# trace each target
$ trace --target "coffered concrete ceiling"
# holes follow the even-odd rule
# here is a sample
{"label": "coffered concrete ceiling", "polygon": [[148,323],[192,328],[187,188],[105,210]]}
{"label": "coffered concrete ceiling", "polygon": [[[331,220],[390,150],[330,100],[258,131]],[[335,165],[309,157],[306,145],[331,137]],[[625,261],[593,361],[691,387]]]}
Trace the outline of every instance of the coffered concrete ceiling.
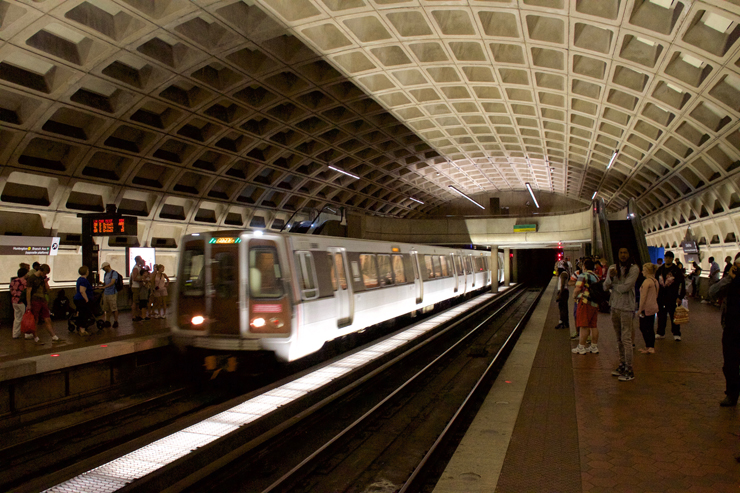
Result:
{"label": "coffered concrete ceiling", "polygon": [[159,219],[246,225],[256,213],[283,222],[295,210],[345,207],[394,217],[422,217],[457,197],[448,186],[479,197],[501,190],[524,190],[525,185],[589,202],[595,191],[617,210],[633,196],[648,217],[690,195],[711,210],[719,199],[725,212],[738,206],[740,139],[738,119],[740,108],[740,5],[739,1],[631,0],[41,0],[0,0],[0,158],[3,190],[0,203],[67,210],[96,210],[113,200],[124,210]]}

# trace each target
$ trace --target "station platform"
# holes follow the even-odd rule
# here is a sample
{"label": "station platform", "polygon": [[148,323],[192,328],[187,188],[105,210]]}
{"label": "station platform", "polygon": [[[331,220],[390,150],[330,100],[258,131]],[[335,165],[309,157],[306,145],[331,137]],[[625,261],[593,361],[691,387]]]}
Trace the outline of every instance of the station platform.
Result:
{"label": "station platform", "polygon": [[[635,380],[622,383],[610,374],[619,364],[616,341],[609,314],[599,314],[599,353],[581,355],[570,352],[577,342],[570,339],[569,330],[556,330],[558,311],[554,299],[556,282],[551,282],[489,394],[435,488],[434,493],[606,492],[737,492],[740,487],[740,465],[734,457],[740,453],[740,408],[721,408],[718,403],[724,398],[724,379],[722,371],[720,308],[690,300],[690,322],[682,327],[682,341],[675,342],[668,327],[666,339],[656,340],[656,354],[634,353]],[[645,346],[636,322],[636,350]]]}
{"label": "station platform", "polygon": [[169,329],[166,319],[155,319],[133,323],[130,311],[119,313],[119,327],[99,330],[93,326],[89,328],[90,335],[84,336],[69,332],[66,320],[53,321],[52,326],[60,341],[52,342],[49,334],[42,326],[38,326],[38,335],[42,344],[24,338],[12,339],[12,323],[3,323],[0,329],[0,382],[63,369],[169,345]]}

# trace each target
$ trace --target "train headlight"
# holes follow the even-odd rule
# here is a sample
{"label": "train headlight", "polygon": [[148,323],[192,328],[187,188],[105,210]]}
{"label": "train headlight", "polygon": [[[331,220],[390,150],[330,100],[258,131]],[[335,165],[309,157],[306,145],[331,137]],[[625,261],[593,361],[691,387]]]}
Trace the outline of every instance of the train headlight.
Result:
{"label": "train headlight", "polygon": [[191,324],[194,325],[200,325],[204,323],[205,319],[203,316],[197,315],[198,316],[194,316],[191,320]]}
{"label": "train headlight", "polygon": [[265,319],[260,317],[261,318],[256,318],[251,321],[250,324],[253,328],[259,328],[263,327],[267,324],[266,323]]}
{"label": "train headlight", "polygon": [[277,328],[281,328],[285,325],[284,324],[279,318],[274,317],[269,320],[273,327]]}

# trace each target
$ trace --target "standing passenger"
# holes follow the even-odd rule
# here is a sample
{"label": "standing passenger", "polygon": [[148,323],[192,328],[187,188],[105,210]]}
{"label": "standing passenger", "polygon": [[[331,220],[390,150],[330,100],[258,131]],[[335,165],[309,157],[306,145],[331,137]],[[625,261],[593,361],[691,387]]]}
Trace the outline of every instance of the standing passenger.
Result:
{"label": "standing passenger", "polygon": [[12,339],[19,339],[21,336],[21,321],[26,309],[24,292],[26,288],[26,281],[25,277],[29,269],[21,267],[17,272],[17,277],[15,277],[11,280],[10,285],[11,300],[14,313],[14,321],[12,331]]}
{"label": "standing passenger", "polygon": [[736,406],[740,392],[740,256],[739,252],[735,257],[734,265],[720,282],[714,284],[710,290],[710,296],[715,299],[721,297],[726,298],[722,305],[721,324],[723,329],[722,340],[722,347],[724,362],[722,370],[726,380],[725,399],[720,402],[720,406],[725,407]]}
{"label": "standing passenger", "polygon": [[645,343],[645,349],[640,349],[640,353],[649,354],[654,353],[655,335],[654,329],[655,321],[655,315],[659,309],[657,300],[658,298],[659,284],[655,277],[657,266],[651,263],[646,263],[643,267],[643,272],[645,279],[640,288],[639,321],[640,327]]}
{"label": "standing passenger", "polygon": [[[27,279],[26,297],[28,309],[32,312],[37,324],[43,322],[46,330],[52,337],[52,342],[58,342],[60,340],[53,330],[50,318],[50,313],[46,299],[49,291],[48,276],[50,273],[50,267],[46,264],[42,264],[34,271],[34,275]],[[42,343],[34,330],[34,339],[37,344]]]}
{"label": "standing passenger", "polygon": [[729,273],[730,270],[733,266],[732,256],[727,256],[725,259],[726,264],[723,271],[722,278],[726,277]]}
{"label": "standing passenger", "polygon": [[151,319],[148,315],[151,294],[151,282],[149,271],[147,265],[140,268],[140,286],[138,291],[139,295],[139,308],[142,316],[141,320],[147,321]]}
{"label": "standing passenger", "polygon": [[[594,263],[591,259],[587,259],[584,266],[586,271],[580,275],[578,277],[574,291],[575,302],[577,306],[576,319],[576,326],[579,331],[579,343],[577,347],[572,349],[573,353],[581,354],[592,353],[598,353],[598,304],[589,299],[589,286],[597,282],[598,279],[593,272]],[[591,346],[587,348],[585,346],[589,333],[591,338]]]}
{"label": "standing passenger", "polygon": [[110,319],[111,313],[114,320],[112,327],[117,329],[118,327],[117,292],[115,286],[117,280],[120,275],[119,273],[113,270],[108,262],[104,262],[101,267],[104,271],[103,284],[103,293],[104,327],[106,328],[111,327]]}
{"label": "standing passenger", "polygon": [[618,376],[620,381],[629,381],[635,379],[632,365],[633,355],[632,332],[635,307],[635,284],[639,275],[639,268],[634,262],[627,248],[621,247],[618,252],[618,262],[610,267],[604,285],[604,290],[611,289],[610,303],[612,323],[617,339],[620,364],[618,368],[612,372],[613,376]]}
{"label": "standing passenger", "polygon": [[139,314],[140,291],[140,284],[141,280],[140,275],[140,268],[144,265],[144,261],[141,256],[135,256],[135,264],[130,274],[130,285],[132,293],[132,303],[131,307],[132,313],[132,321],[137,322],[142,320],[142,318]]}
{"label": "standing passenger", "polygon": [[[717,283],[720,279],[720,272],[721,270],[717,262],[716,263],[714,257],[710,257],[708,260],[710,265],[709,280],[709,289],[711,290],[712,286]],[[714,300],[712,296],[708,295],[706,300],[702,300],[702,303],[712,303]]]}
{"label": "standing passenger", "polygon": [[78,270],[79,276],[76,283],[76,289],[73,298],[78,314],[76,323],[80,335],[90,335],[86,330],[91,318],[93,293],[93,288],[87,278],[89,271],[87,266],[81,266]]}
{"label": "standing passenger", "polygon": [[668,318],[670,318],[672,333],[675,341],[681,341],[681,326],[674,323],[674,314],[677,306],[680,306],[685,295],[685,282],[684,277],[679,268],[673,263],[674,255],[671,251],[665,253],[665,263],[656,271],[656,278],[660,285],[658,300],[659,307],[657,331],[656,339],[664,339]]}
{"label": "standing passenger", "polygon": [[570,328],[569,321],[568,307],[569,293],[568,285],[569,277],[566,271],[562,271],[559,278],[560,282],[560,288],[557,294],[557,299],[560,317],[559,324],[554,328],[559,329]]}
{"label": "standing passenger", "polygon": [[170,281],[168,276],[164,272],[165,268],[163,264],[159,264],[154,274],[152,281],[154,301],[153,312],[153,318],[158,319],[165,319],[167,314],[168,294],[168,290],[167,289]]}

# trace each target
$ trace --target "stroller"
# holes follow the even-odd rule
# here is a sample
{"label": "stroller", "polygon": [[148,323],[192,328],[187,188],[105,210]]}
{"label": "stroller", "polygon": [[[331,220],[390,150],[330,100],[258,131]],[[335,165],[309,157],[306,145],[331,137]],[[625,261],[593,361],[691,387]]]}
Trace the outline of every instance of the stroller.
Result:
{"label": "stroller", "polygon": [[79,311],[77,310],[72,311],[68,319],[68,329],[70,333],[74,332],[79,329],[85,329],[85,330],[94,324],[100,332],[104,327],[104,320],[97,318],[102,315],[102,309],[100,305],[101,295],[97,293],[94,293],[90,304],[89,317],[84,322],[78,323]]}

